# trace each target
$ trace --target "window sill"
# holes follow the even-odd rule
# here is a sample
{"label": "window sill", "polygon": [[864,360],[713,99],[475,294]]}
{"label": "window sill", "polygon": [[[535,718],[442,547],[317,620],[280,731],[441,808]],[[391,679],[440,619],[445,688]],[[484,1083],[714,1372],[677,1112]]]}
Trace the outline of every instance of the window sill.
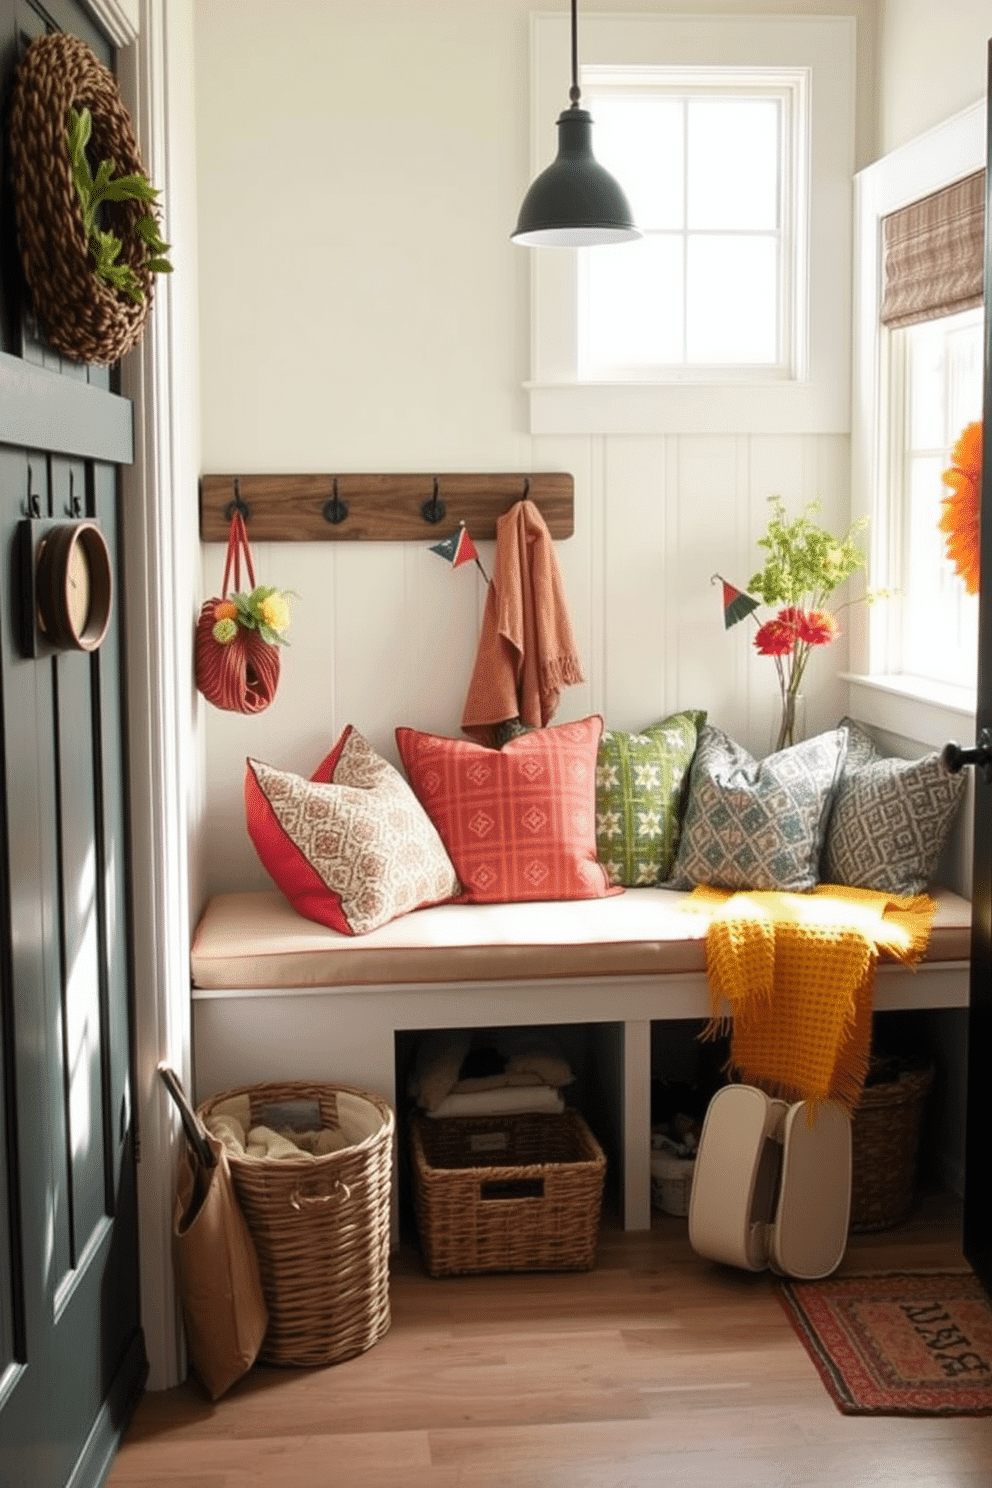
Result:
{"label": "window sill", "polygon": [[524,384],[530,400],[530,433],[543,435],[697,433],[739,434],[848,433],[850,426],[849,387],[845,380],[829,386],[810,381],[796,382],[743,380],[738,382],[646,382],[612,383],[535,381]]}
{"label": "window sill", "polygon": [[878,676],[843,674],[842,680],[849,684],[849,710],[852,716],[868,725],[913,741],[927,749],[940,749],[950,739],[970,744],[975,730],[976,695],[975,690],[906,675]]}

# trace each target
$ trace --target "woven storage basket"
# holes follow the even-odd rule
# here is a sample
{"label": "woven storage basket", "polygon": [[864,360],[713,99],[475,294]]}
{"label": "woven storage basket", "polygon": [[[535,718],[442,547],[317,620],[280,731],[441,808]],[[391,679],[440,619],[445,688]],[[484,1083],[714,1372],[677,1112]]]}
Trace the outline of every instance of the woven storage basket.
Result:
{"label": "woven storage basket", "polygon": [[904,1221],[912,1207],[915,1186],[920,1129],[925,1099],[934,1078],[931,1065],[908,1063],[897,1079],[864,1087],[852,1124],[852,1182],[850,1230],[864,1232],[890,1228]]}
{"label": "woven storage basket", "polygon": [[688,1216],[696,1160],[689,1158],[681,1158],[658,1152],[652,1154],[650,1162],[652,1206],[665,1213],[678,1216]]}
{"label": "woven storage basket", "polygon": [[505,1116],[454,1118],[411,1117],[410,1137],[416,1216],[426,1268],[431,1276],[508,1271],[590,1270],[595,1262],[606,1161],[602,1150],[580,1114],[570,1109],[560,1114],[521,1113]]}
{"label": "woven storage basket", "polygon": [[266,1108],[281,1102],[313,1100],[319,1104],[321,1127],[358,1138],[341,1151],[314,1158],[258,1159],[227,1152],[235,1189],[257,1249],[264,1294],[270,1317],[259,1360],[281,1365],[327,1365],[368,1350],[388,1329],[390,1320],[388,1274],[394,1114],[388,1105],[372,1094],[348,1085],[293,1082],[265,1084],[215,1095],[197,1108],[205,1119],[222,1103],[238,1096],[249,1096],[252,1125],[263,1124]]}

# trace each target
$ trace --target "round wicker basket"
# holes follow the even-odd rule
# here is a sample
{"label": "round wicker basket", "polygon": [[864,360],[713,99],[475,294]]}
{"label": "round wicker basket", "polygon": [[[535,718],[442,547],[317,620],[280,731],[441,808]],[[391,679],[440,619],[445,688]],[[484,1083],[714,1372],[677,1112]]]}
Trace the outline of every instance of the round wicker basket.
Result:
{"label": "round wicker basket", "polygon": [[926,1095],[933,1081],[934,1067],[921,1061],[907,1062],[896,1079],[865,1086],[852,1121],[852,1183],[850,1225],[851,1231],[866,1232],[891,1228],[906,1219],[913,1205],[921,1122]]}
{"label": "round wicker basket", "polygon": [[57,32],[32,41],[16,71],[9,123],[10,170],[22,263],[35,314],[46,337],[56,349],[77,362],[109,364],[119,359],[139,341],[152,303],[152,275],[144,268],[148,248],[135,230],[135,222],[148,211],[140,200],[105,204],[107,226],[123,242],[119,262],[132,265],[145,296],[138,304],[96,276],[89,256],[83,215],[72,179],[66,139],[69,106],[88,107],[92,116],[91,150],[96,160],[113,160],[116,175],[145,173],[132,126],[114,78],[85,41]]}
{"label": "round wicker basket", "polygon": [[390,1202],[395,1119],[391,1108],[375,1095],[348,1085],[291,1082],[265,1084],[216,1094],[197,1108],[205,1120],[222,1104],[237,1096],[249,1097],[252,1125],[265,1124],[268,1108],[289,1102],[312,1102],[319,1107],[321,1128],[340,1131],[351,1143],[342,1150],[319,1157],[263,1159],[227,1153],[235,1190],[256,1248],[269,1321],[259,1360],[273,1364],[307,1366],[332,1364],[366,1351],[384,1335],[390,1324],[389,1287]]}

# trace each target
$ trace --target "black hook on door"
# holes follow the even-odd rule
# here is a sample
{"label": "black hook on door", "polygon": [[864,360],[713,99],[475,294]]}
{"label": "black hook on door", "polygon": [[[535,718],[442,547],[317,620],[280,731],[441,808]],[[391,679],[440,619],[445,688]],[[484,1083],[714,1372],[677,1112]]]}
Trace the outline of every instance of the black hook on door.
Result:
{"label": "black hook on door", "polygon": [[28,512],[31,517],[41,517],[41,504],[39,494],[32,489],[33,483],[33,473],[30,461],[27,466],[28,485],[27,500]]}
{"label": "black hook on door", "polygon": [[67,514],[72,517],[77,519],[82,517],[83,512],[81,498],[75,493],[74,486],[74,472],[70,467],[69,474],[69,500],[67,510]]}

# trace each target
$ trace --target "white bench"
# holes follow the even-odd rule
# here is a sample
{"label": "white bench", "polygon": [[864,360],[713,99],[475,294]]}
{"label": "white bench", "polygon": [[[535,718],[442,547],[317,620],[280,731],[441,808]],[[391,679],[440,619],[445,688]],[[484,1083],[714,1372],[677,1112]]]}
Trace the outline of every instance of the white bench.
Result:
{"label": "white bench", "polygon": [[[652,1023],[709,1017],[711,1008],[705,970],[705,916],[687,908],[688,893],[648,887],[601,900],[478,905],[441,905],[412,913],[360,938],[342,935],[298,916],[279,892],[230,893],[210,899],[196,931],[191,953],[195,1089],[199,1101],[220,1090],[283,1079],[329,1080],[358,1085],[396,1105],[396,1036],[406,1031],[580,1024],[592,1027],[613,1142],[622,1164],[620,1195],[625,1228],[650,1228],[650,1104]],[[969,993],[970,903],[949,891],[936,889],[937,914],[925,959],[913,970],[882,959],[876,981],[875,1010],[966,1007]]]}

